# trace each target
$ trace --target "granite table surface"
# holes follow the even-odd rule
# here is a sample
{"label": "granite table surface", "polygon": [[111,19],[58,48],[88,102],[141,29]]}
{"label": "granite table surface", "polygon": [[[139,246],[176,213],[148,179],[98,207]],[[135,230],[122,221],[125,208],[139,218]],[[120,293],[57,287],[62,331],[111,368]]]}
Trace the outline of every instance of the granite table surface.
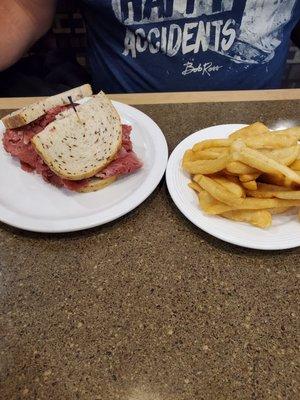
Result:
{"label": "granite table surface", "polygon": [[[278,252],[266,252],[243,249],[220,241],[193,226],[173,205],[163,180],[153,194],[139,207],[124,217],[104,226],[76,233],[51,235],[26,232],[0,224],[0,399],[111,400],[192,400],[203,399],[222,400],[299,399],[299,304],[300,248]],[[300,100],[266,102],[145,105],[138,107],[156,121],[166,135],[170,151],[185,137],[198,129],[221,123],[250,123],[260,119],[272,128],[288,121],[300,124]]]}

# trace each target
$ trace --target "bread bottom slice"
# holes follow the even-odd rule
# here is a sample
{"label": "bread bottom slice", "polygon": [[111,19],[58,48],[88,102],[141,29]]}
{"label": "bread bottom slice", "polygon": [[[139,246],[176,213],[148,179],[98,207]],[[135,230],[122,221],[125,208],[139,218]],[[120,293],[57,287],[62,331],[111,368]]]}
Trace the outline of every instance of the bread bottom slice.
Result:
{"label": "bread bottom slice", "polygon": [[75,191],[85,193],[95,191],[102,189],[107,186],[114,182],[117,178],[117,176],[113,176],[105,179],[95,178],[91,178],[88,183],[89,184]]}

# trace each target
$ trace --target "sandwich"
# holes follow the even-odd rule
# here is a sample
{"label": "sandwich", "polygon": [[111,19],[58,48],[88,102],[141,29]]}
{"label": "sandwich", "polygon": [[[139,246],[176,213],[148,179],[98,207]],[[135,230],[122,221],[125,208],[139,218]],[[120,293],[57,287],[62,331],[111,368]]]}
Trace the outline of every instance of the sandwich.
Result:
{"label": "sandwich", "polygon": [[[3,137],[4,149],[14,157],[18,159],[23,170],[40,174],[45,181],[56,186],[79,192],[87,192],[99,190],[112,183],[120,176],[134,172],[142,167],[142,163],[134,152],[130,136],[132,128],[128,125],[122,125],[119,115],[111,102],[103,92],[93,95],[90,85],[84,85],[69,91],[59,94],[25,107],[6,116],[2,120],[6,130]],[[88,101],[81,104],[77,102],[88,96]]]}

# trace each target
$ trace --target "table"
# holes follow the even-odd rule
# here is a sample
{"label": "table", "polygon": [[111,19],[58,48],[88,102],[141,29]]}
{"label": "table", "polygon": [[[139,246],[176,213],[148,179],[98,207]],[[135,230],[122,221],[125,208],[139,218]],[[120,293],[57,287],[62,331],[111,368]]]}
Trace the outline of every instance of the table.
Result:
{"label": "table", "polygon": [[[298,399],[300,394],[297,329],[299,331],[299,249],[277,252],[266,252],[243,249],[220,241],[197,229],[179,213],[169,196],[163,181],[150,198],[128,215],[108,225],[77,233],[48,235],[25,232],[0,224],[0,399],[38,399],[169,400]],[[201,128],[220,123],[247,123],[260,120],[273,127],[284,126],[287,121],[300,124],[300,90],[256,92],[130,95],[112,96],[130,103],[140,103],[137,107],[156,121],[165,134],[171,151],[184,137]],[[4,109],[17,107],[32,99],[0,99],[0,117],[8,112]]]}

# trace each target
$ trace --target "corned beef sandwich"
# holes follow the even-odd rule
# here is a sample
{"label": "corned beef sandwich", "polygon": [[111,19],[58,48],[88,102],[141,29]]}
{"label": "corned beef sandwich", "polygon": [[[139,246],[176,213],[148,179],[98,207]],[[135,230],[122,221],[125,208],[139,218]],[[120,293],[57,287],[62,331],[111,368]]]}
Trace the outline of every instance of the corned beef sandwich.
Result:
{"label": "corned beef sandwich", "polygon": [[[142,164],[134,152],[130,138],[131,126],[121,124],[120,117],[110,101],[103,92],[93,96],[85,104],[76,104],[77,101],[92,94],[90,86],[85,85],[61,94],[51,97],[12,113],[2,119],[6,129],[3,139],[4,149],[13,156],[19,158],[22,169],[29,172],[35,171],[42,176],[44,180],[57,186],[80,192],[87,192],[99,190],[116,180],[118,176],[131,173],[141,168]],[[70,95],[75,104],[76,113],[70,103]]]}

